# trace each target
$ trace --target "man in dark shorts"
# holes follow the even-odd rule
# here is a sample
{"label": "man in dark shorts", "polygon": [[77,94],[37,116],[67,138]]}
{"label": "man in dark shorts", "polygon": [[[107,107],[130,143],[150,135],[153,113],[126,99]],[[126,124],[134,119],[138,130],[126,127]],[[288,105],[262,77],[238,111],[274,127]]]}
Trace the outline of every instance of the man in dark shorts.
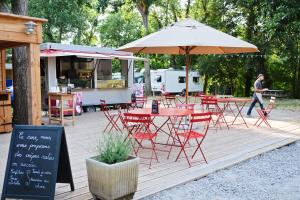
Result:
{"label": "man in dark shorts", "polygon": [[251,116],[251,112],[257,102],[259,103],[261,109],[264,110],[262,94],[262,92],[268,90],[267,88],[262,89],[262,85],[261,81],[264,80],[264,76],[263,74],[259,74],[257,77],[257,79],[254,84],[254,90],[253,99],[251,104],[247,112],[247,116],[249,117]]}

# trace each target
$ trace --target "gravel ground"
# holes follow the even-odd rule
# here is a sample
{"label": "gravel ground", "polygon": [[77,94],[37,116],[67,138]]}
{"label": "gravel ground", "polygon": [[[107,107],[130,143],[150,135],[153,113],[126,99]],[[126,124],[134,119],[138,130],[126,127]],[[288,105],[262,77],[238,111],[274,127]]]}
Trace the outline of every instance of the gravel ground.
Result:
{"label": "gravel ground", "polygon": [[187,200],[191,199],[204,200],[228,200],[260,199],[275,200],[300,200],[300,141],[296,142],[296,143],[265,153],[227,169],[221,170],[196,181],[190,182],[186,184],[177,186],[168,190],[163,191],[152,196],[143,199],[146,200]]}

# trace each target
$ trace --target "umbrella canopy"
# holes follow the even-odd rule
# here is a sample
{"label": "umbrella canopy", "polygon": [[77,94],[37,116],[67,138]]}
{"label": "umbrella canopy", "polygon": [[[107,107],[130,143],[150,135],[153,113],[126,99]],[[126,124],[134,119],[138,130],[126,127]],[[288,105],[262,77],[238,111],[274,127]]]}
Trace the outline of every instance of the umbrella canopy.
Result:
{"label": "umbrella canopy", "polygon": [[215,29],[192,19],[187,19],[173,24],[163,29],[120,47],[118,50],[127,51],[135,53],[167,54],[179,55],[178,54],[186,55],[186,101],[187,103],[188,89],[188,72],[190,61],[189,56],[192,54],[219,54],[240,53],[259,52],[256,46]]}

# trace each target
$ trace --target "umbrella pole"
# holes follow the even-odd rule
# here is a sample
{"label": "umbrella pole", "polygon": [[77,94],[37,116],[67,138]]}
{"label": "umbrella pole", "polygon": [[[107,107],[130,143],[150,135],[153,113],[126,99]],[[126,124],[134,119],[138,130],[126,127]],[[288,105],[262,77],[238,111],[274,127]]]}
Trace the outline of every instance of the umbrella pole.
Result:
{"label": "umbrella pole", "polygon": [[190,62],[190,55],[188,51],[186,53],[186,90],[185,99],[186,97],[185,101],[187,105],[188,101],[188,97],[189,89],[188,90],[189,86],[189,79],[188,74]]}

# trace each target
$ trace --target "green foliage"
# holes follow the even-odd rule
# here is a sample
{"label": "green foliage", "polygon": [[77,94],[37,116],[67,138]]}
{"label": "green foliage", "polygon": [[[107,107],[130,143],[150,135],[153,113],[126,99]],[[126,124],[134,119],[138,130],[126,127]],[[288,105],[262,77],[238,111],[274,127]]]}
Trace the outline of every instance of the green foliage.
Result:
{"label": "green foliage", "polygon": [[132,151],[132,147],[129,140],[125,140],[125,137],[124,137],[118,133],[112,133],[105,135],[104,140],[99,142],[98,148],[99,156],[95,157],[96,160],[109,164],[112,164],[122,162],[128,160],[129,157]]}
{"label": "green foliage", "polygon": [[101,44],[108,47],[118,47],[124,45],[129,42],[133,41],[141,37],[141,30],[142,24],[138,17],[130,16],[124,17],[119,11],[118,13],[114,13],[110,15],[105,19],[102,22],[99,29],[100,33]]}
{"label": "green foliage", "polygon": [[94,0],[82,0],[78,1],[60,0],[53,0],[49,1],[39,0],[29,0],[29,12],[31,16],[40,17],[48,19],[48,23],[43,24],[44,42],[62,42],[67,40],[74,39],[74,43],[82,43],[81,39],[85,36],[86,31],[90,28],[90,23],[98,16],[93,7],[95,7],[97,2]]}
{"label": "green foliage", "polygon": [[[102,46],[117,47],[140,38],[145,35],[163,28],[172,23],[184,18],[188,9],[190,17],[217,29],[254,44],[260,49],[259,58],[248,54],[239,56],[208,56],[198,55],[192,56],[192,67],[201,73],[205,82],[205,87],[208,92],[219,91],[214,88],[230,87],[234,95],[241,96],[251,96],[251,89],[257,73],[265,73],[265,81],[264,86],[273,89],[282,89],[288,92],[292,97],[300,98],[300,7],[299,0],[195,0],[183,3],[179,0],[80,0],[76,1],[60,0],[45,1],[41,0],[29,0],[29,11],[32,16],[48,18],[49,22],[43,25],[44,41],[59,42],[93,45],[101,44]],[[184,63],[184,56],[156,55],[150,55],[150,64],[152,69],[173,67],[180,68]],[[137,67],[144,67],[138,63]]]}

